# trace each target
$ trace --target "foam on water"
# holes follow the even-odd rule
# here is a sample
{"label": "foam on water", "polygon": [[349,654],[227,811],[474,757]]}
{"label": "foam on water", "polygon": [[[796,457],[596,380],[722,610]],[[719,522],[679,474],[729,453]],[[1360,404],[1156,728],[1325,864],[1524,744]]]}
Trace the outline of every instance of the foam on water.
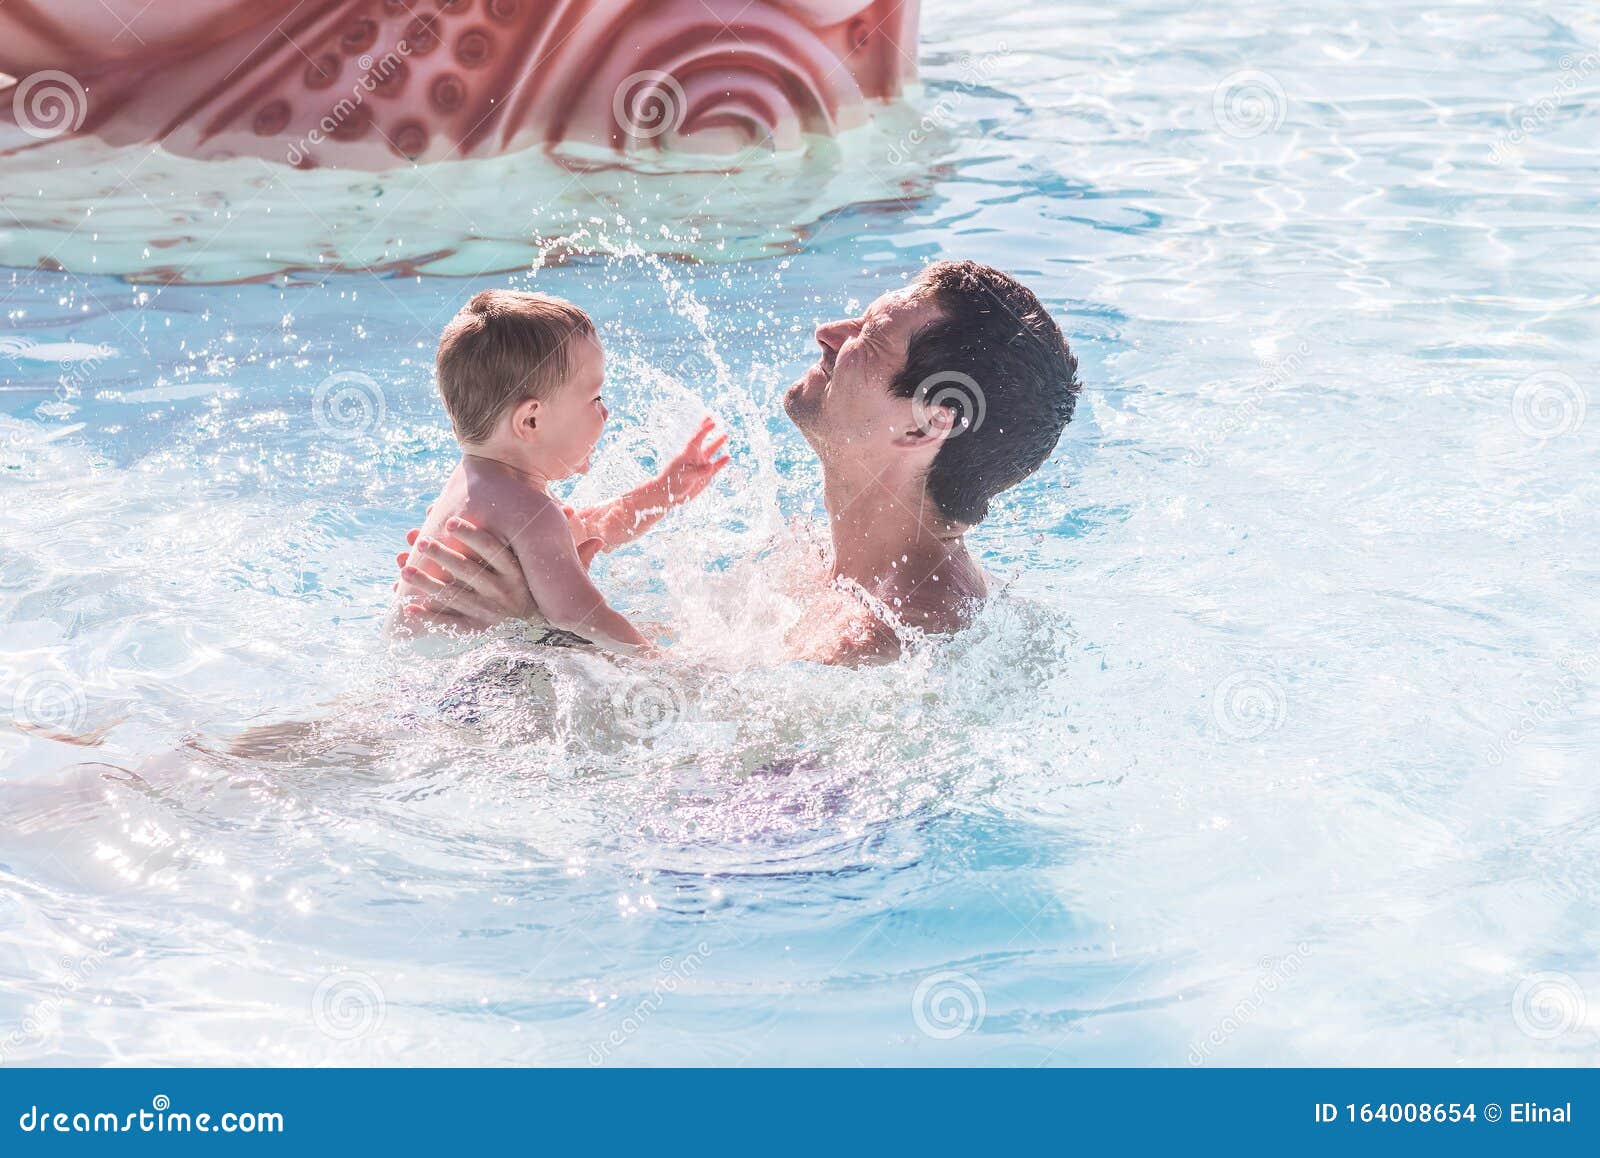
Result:
{"label": "foam on water", "polygon": [[[75,272],[12,272],[0,348],[0,700],[27,729],[0,731],[0,1032],[2,1056],[48,1061],[1489,1062],[1589,1061],[1600,1036],[1597,684],[1595,330],[1595,76],[1562,88],[1600,43],[1600,25],[1581,12],[1482,13],[1390,4],[1332,22],[1315,6],[1194,18],[1183,6],[1025,11],[977,0],[928,6],[924,115],[947,140],[908,147],[931,181],[918,199],[785,219],[792,254],[684,263],[658,234],[586,209],[555,262],[510,278],[300,277],[295,285],[141,286]],[[992,260],[1034,285],[1073,339],[1089,387],[1062,447],[972,539],[1004,590],[962,637],[922,644],[888,668],[841,672],[783,660],[779,645],[822,547],[817,467],[777,406],[820,320],[855,310],[935,256]],[[597,570],[622,608],[670,627],[678,646],[663,668],[523,648],[509,635],[435,657],[389,647],[378,633],[395,551],[453,462],[428,373],[438,329],[472,290],[494,283],[547,288],[593,309],[610,353],[613,422],[579,499],[627,486],[707,408],[730,428],[736,461],[709,494]]]}

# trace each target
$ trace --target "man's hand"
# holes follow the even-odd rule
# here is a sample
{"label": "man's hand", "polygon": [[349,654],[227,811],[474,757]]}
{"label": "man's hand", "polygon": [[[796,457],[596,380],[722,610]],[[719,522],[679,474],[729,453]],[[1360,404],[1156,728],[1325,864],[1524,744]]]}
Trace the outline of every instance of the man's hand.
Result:
{"label": "man's hand", "polygon": [[673,505],[685,503],[700,494],[719,471],[729,463],[730,456],[718,455],[728,440],[725,432],[707,445],[706,440],[715,428],[714,420],[708,416],[702,422],[683,450],[669,462],[659,476],[666,486],[668,502]]}
{"label": "man's hand", "polygon": [[[396,561],[406,582],[421,594],[414,595],[402,609],[402,621],[413,626],[429,624],[467,630],[484,630],[506,619],[531,619],[539,613],[515,555],[503,539],[463,519],[451,519],[445,528],[466,550],[456,550],[436,540],[420,538],[419,530],[412,529],[405,538],[415,552],[451,577],[447,580],[437,579],[412,563],[410,551],[397,554]],[[603,544],[596,537],[577,545],[578,556],[586,568]]]}

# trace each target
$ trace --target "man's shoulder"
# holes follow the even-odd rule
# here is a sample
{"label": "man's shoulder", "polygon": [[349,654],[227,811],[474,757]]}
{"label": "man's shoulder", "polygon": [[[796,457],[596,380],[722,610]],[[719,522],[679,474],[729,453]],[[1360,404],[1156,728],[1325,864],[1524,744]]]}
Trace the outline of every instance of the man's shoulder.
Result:
{"label": "man's shoulder", "polygon": [[816,661],[830,665],[851,667],[890,663],[899,658],[902,648],[899,638],[890,630],[880,624],[860,630],[842,632],[822,644],[815,657]]}
{"label": "man's shoulder", "polygon": [[986,598],[992,579],[981,567],[975,565],[969,568],[943,568],[923,578],[902,595],[889,593],[899,621],[928,635],[954,634],[967,628]]}
{"label": "man's shoulder", "polygon": [[798,658],[825,664],[849,666],[871,663],[889,662],[898,657],[901,647],[898,635],[879,615],[858,600],[835,588],[826,591],[808,608],[800,626],[790,637],[790,643]]}

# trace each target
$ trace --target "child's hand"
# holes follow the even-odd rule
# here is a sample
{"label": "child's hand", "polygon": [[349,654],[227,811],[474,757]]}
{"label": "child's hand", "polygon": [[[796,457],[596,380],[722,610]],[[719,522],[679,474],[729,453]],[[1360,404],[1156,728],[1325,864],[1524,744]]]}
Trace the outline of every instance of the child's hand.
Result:
{"label": "child's hand", "polygon": [[660,476],[667,486],[669,503],[684,504],[702,492],[718,472],[730,462],[729,455],[717,455],[727,442],[727,434],[722,434],[709,444],[705,441],[714,429],[714,420],[707,416],[682,451],[670,461]]}
{"label": "child's hand", "polygon": [[561,508],[567,520],[581,564],[588,571],[594,557],[605,548],[604,540],[590,533],[590,529],[583,515],[567,504],[561,504]]}

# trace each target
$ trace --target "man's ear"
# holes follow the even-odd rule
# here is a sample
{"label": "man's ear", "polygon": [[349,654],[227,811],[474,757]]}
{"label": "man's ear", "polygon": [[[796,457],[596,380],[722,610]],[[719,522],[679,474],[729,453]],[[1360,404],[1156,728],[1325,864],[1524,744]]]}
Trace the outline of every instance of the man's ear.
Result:
{"label": "man's ear", "polygon": [[954,429],[955,419],[954,410],[944,405],[922,406],[912,404],[908,406],[909,412],[907,426],[896,433],[894,442],[897,447],[912,449],[937,448]]}
{"label": "man's ear", "polygon": [[538,426],[540,403],[538,399],[528,398],[517,403],[512,407],[510,415],[510,430],[516,438],[530,441],[535,435]]}

